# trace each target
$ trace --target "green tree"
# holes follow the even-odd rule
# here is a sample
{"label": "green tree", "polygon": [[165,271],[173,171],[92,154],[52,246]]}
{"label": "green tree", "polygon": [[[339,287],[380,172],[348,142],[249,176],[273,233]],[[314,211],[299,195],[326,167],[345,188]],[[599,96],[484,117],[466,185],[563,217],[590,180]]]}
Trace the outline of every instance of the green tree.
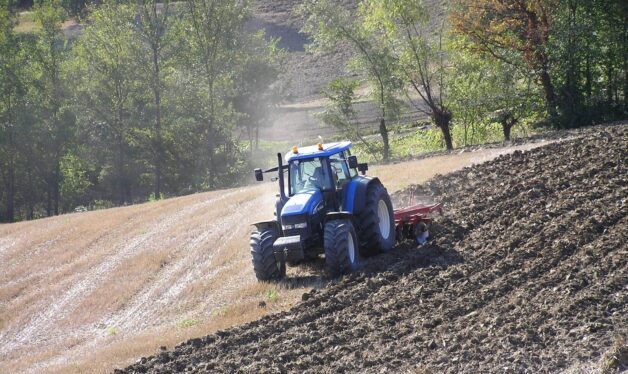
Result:
{"label": "green tree", "polygon": [[60,188],[63,204],[64,211],[67,212],[74,208],[80,204],[87,203],[85,200],[85,196],[89,188],[92,184],[87,175],[87,167],[81,158],[77,154],[69,153],[62,158],[60,167],[63,178]]}
{"label": "green tree", "polygon": [[[550,35],[555,17],[555,13],[559,6],[558,2],[554,0],[538,0],[530,1],[520,0],[509,2],[493,0],[483,0],[479,2],[468,0],[459,0],[451,18],[455,31],[468,37],[475,45],[478,50],[489,54],[507,63],[515,64],[521,61],[525,62],[530,69],[535,71],[543,89],[547,110],[552,120],[557,118],[557,101],[555,83],[550,75],[551,65],[550,53],[548,49],[550,41]],[[514,51],[517,59],[512,59]]]}
{"label": "green tree", "polygon": [[99,1],[87,0],[62,0],[61,4],[66,11],[69,15],[74,17],[79,16],[83,16],[86,12],[87,9],[90,4],[96,3]]}
{"label": "green tree", "polygon": [[[107,0],[92,7],[82,32],[67,39],[63,27],[69,9],[87,2],[62,0],[40,1],[35,5],[33,14],[37,27],[32,31],[14,34],[16,23],[7,0],[0,0],[0,187],[0,221],[28,219],[70,211],[78,204],[108,206],[143,200],[150,195],[159,197],[166,193],[179,194],[242,183],[243,171],[249,171],[253,137],[281,97],[281,86],[276,83],[283,55],[274,39],[269,41],[263,33],[248,33],[244,26],[249,13],[248,4],[237,1],[192,0],[174,4],[145,0],[132,3]],[[242,137],[246,132],[249,136],[248,143]]]}
{"label": "green tree", "polygon": [[506,63],[534,72],[536,83],[541,87],[547,112],[554,125],[571,127],[624,117],[628,114],[626,94],[628,90],[628,6],[624,0],[580,0],[558,1],[554,0],[512,1],[483,0],[479,1],[457,0],[451,19],[455,32],[468,38],[474,51],[488,54]]}
{"label": "green tree", "polygon": [[463,145],[474,143],[478,128],[497,121],[502,127],[505,141],[509,141],[512,128],[522,120],[528,118],[541,111],[541,107],[536,99],[541,96],[537,91],[532,81],[532,74],[526,70],[522,70],[495,58],[489,55],[479,55],[469,52],[464,40],[460,38],[454,38],[451,49],[457,51],[451,55],[450,63],[453,67],[448,85],[452,111],[456,113],[455,124],[463,127]]}
{"label": "green tree", "polygon": [[140,78],[137,58],[138,44],[133,28],[137,15],[131,6],[108,1],[91,14],[91,23],[86,26],[83,34],[73,49],[74,57],[72,62],[77,106],[76,110],[82,129],[96,155],[102,163],[100,174],[104,183],[109,183],[114,200],[121,204],[132,201],[132,190],[135,174],[132,170],[137,162],[135,158],[137,143],[134,137],[136,129],[142,125],[133,122],[133,116],[139,106],[144,105],[141,93],[146,91],[145,83]]}
{"label": "green tree", "polygon": [[399,102],[396,97],[401,86],[401,80],[395,75],[396,61],[392,56],[390,49],[384,44],[380,43],[376,35],[365,26],[363,15],[353,14],[343,7],[328,0],[308,0],[299,8],[299,12],[306,18],[303,31],[313,36],[313,42],[309,49],[318,52],[329,52],[343,43],[347,44],[354,50],[356,58],[351,62],[354,69],[365,73],[372,88],[373,98],[378,105],[380,113],[379,124],[379,130],[383,143],[383,157],[386,162],[389,158],[390,154],[389,136],[386,121],[391,117],[395,117],[399,110]]}
{"label": "green tree", "polygon": [[0,177],[2,181],[2,192],[0,192],[0,199],[4,200],[5,211],[0,210],[0,221],[12,222],[15,218],[16,180],[17,138],[19,115],[24,106],[25,89],[23,79],[23,52],[21,44],[13,30],[15,21],[9,10],[7,0],[0,0]]}
{"label": "green tree", "polygon": [[558,103],[561,111],[562,125],[570,127],[583,125],[625,117],[628,113],[627,97],[628,87],[628,6],[625,1],[605,0],[568,0],[560,3],[555,12],[553,27],[550,33],[550,56],[553,62],[552,76],[558,87]]}
{"label": "green tree", "polygon": [[245,20],[249,13],[248,2],[232,0],[188,0],[186,18],[190,31],[188,35],[188,56],[191,61],[186,72],[191,75],[187,81],[193,86],[184,89],[184,93],[191,94],[185,97],[195,116],[195,122],[200,125],[194,135],[201,141],[200,147],[206,151],[196,161],[197,174],[204,174],[204,188],[213,188],[218,184],[224,184],[223,171],[229,173],[229,160],[237,150],[232,138],[232,131],[236,122],[236,116],[230,101],[235,89],[234,72],[241,51]]}
{"label": "green tree", "polygon": [[42,146],[40,153],[42,161],[43,177],[46,183],[46,211],[48,215],[59,214],[61,174],[60,168],[61,160],[71,139],[72,114],[68,109],[67,99],[69,95],[65,82],[63,68],[67,56],[66,43],[60,27],[66,18],[66,14],[59,0],[45,1],[37,2],[34,8],[34,20],[39,27],[35,33],[35,41],[32,51],[32,68],[33,80],[30,86],[32,96],[36,105],[36,113],[39,126],[39,135]]}
{"label": "green tree", "polygon": [[422,1],[408,0],[365,0],[361,5],[361,12],[364,16],[364,24],[368,31],[379,37],[381,43],[389,48],[393,56],[403,81],[408,90],[416,95],[418,101],[408,95],[409,101],[413,103],[416,109],[431,117],[442,133],[447,150],[454,149],[450,129],[450,124],[453,114],[446,104],[445,92],[447,85],[447,57],[443,41],[446,36],[443,24],[429,24],[431,16],[429,9]]}
{"label": "green tree", "polygon": [[174,65],[173,57],[181,41],[180,38],[178,17],[174,16],[168,0],[158,3],[154,0],[138,0],[137,11],[140,16],[136,26],[141,43],[138,52],[139,66],[150,85],[152,100],[147,109],[148,121],[153,122],[148,132],[148,139],[154,176],[154,196],[162,196],[162,180],[163,166],[166,156],[163,133],[168,127],[163,121],[169,117],[163,115],[163,101],[166,88],[165,84],[173,73]]}
{"label": "green tree", "polygon": [[353,105],[356,99],[355,91],[359,86],[359,81],[353,79],[341,78],[337,78],[328,84],[327,88],[322,91],[323,95],[327,100],[324,110],[317,115],[324,123],[334,127],[345,137],[352,139],[357,139],[366,146],[367,152],[374,156],[382,151],[364,137],[360,130],[360,124],[357,118],[357,113]]}

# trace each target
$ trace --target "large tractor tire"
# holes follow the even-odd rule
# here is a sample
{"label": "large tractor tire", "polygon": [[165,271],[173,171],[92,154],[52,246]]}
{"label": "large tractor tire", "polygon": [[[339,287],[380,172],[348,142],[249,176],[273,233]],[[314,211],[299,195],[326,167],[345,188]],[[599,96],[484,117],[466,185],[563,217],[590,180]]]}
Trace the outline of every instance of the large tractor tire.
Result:
{"label": "large tractor tire", "polygon": [[253,267],[258,280],[263,281],[279,280],[283,278],[286,272],[285,263],[278,263],[275,258],[273,251],[273,244],[276,238],[276,234],[274,230],[270,229],[254,230],[250,237],[250,243]]}
{"label": "large tractor tire", "polygon": [[361,251],[364,256],[371,256],[383,252],[387,252],[391,250],[395,243],[395,228],[393,208],[391,200],[385,187],[380,183],[375,182],[370,184],[367,189],[365,206],[361,213],[357,216],[357,221]]}
{"label": "large tractor tire", "polygon": [[333,220],[325,223],[324,234],[325,266],[326,270],[330,276],[334,277],[356,270],[359,264],[359,245],[354,227],[350,220]]}

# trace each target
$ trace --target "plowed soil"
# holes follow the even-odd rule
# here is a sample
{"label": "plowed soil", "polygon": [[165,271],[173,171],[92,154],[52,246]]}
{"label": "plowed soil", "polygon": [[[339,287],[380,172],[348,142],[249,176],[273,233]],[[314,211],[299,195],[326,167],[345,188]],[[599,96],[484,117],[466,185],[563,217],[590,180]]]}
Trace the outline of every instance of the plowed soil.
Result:
{"label": "plowed soil", "polygon": [[[322,261],[288,269],[289,280],[278,284],[257,282],[252,271],[249,247],[250,223],[258,220],[271,219],[277,184],[269,182],[246,187],[202,193],[131,206],[72,214],[0,226],[0,373],[104,373],[133,363],[141,356],[153,354],[160,346],[173,346],[182,341],[255,320],[265,315],[287,310],[299,302],[303,293],[313,288],[322,288],[331,281],[324,274]],[[390,192],[402,190],[412,183],[424,183],[438,172],[447,173],[518,150],[527,150],[548,143],[530,142],[523,144],[463,151],[394,164],[372,166],[368,174],[380,176]],[[263,301],[266,307],[257,307]]]}
{"label": "plowed soil", "polygon": [[[432,229],[435,239],[419,248],[407,244],[398,246],[392,253],[368,259],[362,271],[345,277],[325,289],[303,294],[303,301],[289,311],[267,316],[257,321],[189,341],[128,367],[125,372],[344,372],[545,372],[602,370],[621,371],[627,368],[628,286],[628,174],[626,167],[628,145],[628,126],[597,128],[588,136],[506,156],[432,180],[425,185],[414,187],[414,192],[445,203],[445,214]],[[399,203],[405,200],[409,194],[409,189],[394,196]]]}

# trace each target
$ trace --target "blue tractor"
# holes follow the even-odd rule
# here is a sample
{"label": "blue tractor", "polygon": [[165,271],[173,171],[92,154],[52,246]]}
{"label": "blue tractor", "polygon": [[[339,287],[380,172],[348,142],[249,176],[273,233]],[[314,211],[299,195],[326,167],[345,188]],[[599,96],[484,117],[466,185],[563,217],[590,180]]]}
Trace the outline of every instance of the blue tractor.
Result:
{"label": "blue tractor", "polygon": [[[351,142],[345,141],[336,143],[322,144],[300,148],[294,147],[285,156],[286,165],[282,156],[278,154],[278,166],[267,170],[255,169],[256,180],[262,181],[264,173],[278,172],[277,177],[272,179],[279,182],[279,193],[275,208],[276,220],[255,223],[250,242],[253,266],[257,279],[263,281],[282,279],[286,273],[286,264],[292,266],[304,260],[313,259],[324,253],[326,270],[332,277],[355,270],[359,266],[360,257],[389,251],[395,244],[395,224],[392,204],[389,194],[378,178],[365,175],[367,164],[358,164],[357,158],[350,153]],[[285,189],[284,171],[288,173],[288,185]]]}

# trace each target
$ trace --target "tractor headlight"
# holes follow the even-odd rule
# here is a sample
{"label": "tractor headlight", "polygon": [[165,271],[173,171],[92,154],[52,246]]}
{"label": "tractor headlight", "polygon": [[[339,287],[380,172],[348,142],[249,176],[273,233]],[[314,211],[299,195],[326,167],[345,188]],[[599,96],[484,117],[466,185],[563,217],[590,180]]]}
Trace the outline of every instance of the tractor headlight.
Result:
{"label": "tractor headlight", "polygon": [[290,224],[282,225],[283,230],[300,229],[302,229],[307,228],[307,224],[306,222],[302,222],[304,223]]}

